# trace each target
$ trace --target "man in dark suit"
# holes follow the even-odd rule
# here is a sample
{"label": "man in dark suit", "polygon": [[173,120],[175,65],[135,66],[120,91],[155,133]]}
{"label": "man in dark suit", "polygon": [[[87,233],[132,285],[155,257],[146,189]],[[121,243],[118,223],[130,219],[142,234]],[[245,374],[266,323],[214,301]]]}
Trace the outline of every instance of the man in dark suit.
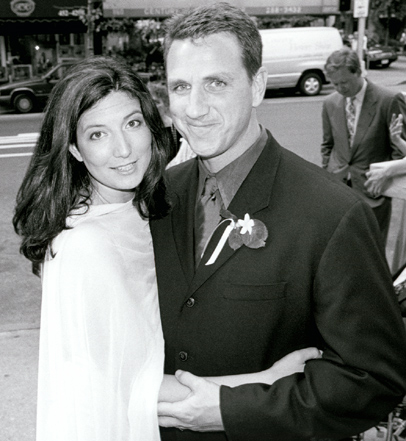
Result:
{"label": "man in dark suit", "polygon": [[[172,118],[178,130],[198,156],[168,170],[168,184],[172,194],[172,212],[168,217],[151,222],[162,320],[166,349],[165,373],[172,374],[181,369],[176,378],[192,390],[186,399],[175,403],[160,402],[158,408],[163,441],[186,440],[296,441],[326,438],[338,439],[364,431],[384,418],[403,397],[406,386],[406,336],[381,244],[376,239],[380,231],[370,208],[352,192],[324,171],[281,147],[268,131],[258,124],[256,110],[264,96],[267,73],[261,66],[261,38],[253,21],[238,8],[222,3],[200,8],[175,17],[169,24],[165,44],[166,68]],[[289,352],[312,346],[323,350],[323,357],[308,362],[303,373],[288,375],[270,385],[255,383],[234,387],[220,386],[201,377],[226,375],[263,371]],[[204,217],[206,204],[210,204],[211,215]],[[201,230],[209,231],[207,240]]]}
{"label": "man in dark suit", "polygon": [[323,104],[322,116],[323,128],[323,140],[321,148],[323,167],[351,187],[363,199],[370,205],[375,214],[384,238],[386,240],[390,220],[391,208],[391,199],[386,197],[369,193],[365,186],[366,178],[365,174],[368,170],[371,163],[386,161],[395,158],[401,158],[401,154],[391,142],[389,128],[392,116],[401,113],[406,116],[404,96],[400,93],[396,94],[389,90],[378,86],[363,78],[359,59],[356,52],[346,47],[332,53],[328,59],[325,67],[328,75],[337,91],[328,96]]}

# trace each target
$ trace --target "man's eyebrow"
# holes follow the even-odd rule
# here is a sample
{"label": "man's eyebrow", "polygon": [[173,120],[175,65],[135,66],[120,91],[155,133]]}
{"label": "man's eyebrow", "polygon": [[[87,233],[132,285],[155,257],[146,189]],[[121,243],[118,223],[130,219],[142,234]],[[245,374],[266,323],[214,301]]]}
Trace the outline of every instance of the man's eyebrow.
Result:
{"label": "man's eyebrow", "polygon": [[179,79],[170,79],[172,80],[168,80],[168,85],[173,86],[175,85],[187,83],[187,81]]}
{"label": "man's eyebrow", "polygon": [[[231,81],[234,79],[234,75],[232,73],[228,72],[215,72],[217,73],[210,74],[202,78],[203,83],[204,82],[216,80],[224,80]],[[168,81],[168,85],[175,86],[173,85],[182,84],[189,84],[189,82],[180,78],[174,78],[169,80]]]}
{"label": "man's eyebrow", "polygon": [[228,72],[220,72],[215,74],[206,76],[204,79],[205,81],[222,80],[232,81],[234,79],[234,75]]}

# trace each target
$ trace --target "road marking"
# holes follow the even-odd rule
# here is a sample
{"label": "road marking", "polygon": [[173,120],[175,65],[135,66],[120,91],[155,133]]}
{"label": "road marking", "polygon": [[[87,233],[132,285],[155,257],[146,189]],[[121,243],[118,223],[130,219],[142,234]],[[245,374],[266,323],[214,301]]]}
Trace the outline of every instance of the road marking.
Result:
{"label": "road marking", "polygon": [[35,146],[37,142],[39,135],[38,133],[26,133],[22,134],[19,134],[15,136],[6,136],[0,137],[0,150],[20,149],[21,152],[6,153],[0,154],[0,159],[2,158],[23,157],[32,156],[32,151],[26,151],[28,150],[32,150]]}
{"label": "road marking", "polygon": [[0,158],[5,158],[16,157],[31,156],[34,154],[32,153],[16,153],[12,154],[0,154]]}
{"label": "road marking", "polygon": [[0,144],[0,149],[6,149],[23,148],[31,148],[35,146],[35,144],[31,143],[13,144],[11,144],[1,145],[1,142]]}

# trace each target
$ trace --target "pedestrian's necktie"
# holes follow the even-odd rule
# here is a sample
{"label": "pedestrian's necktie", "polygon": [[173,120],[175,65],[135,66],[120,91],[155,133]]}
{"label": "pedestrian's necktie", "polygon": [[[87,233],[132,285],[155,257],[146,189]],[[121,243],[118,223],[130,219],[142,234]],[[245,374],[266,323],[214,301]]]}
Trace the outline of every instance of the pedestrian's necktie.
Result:
{"label": "pedestrian's necktie", "polygon": [[345,109],[347,122],[347,126],[349,135],[349,142],[350,148],[352,145],[355,132],[355,108],[354,103],[355,97],[350,97],[352,98],[346,98],[346,104]]}
{"label": "pedestrian's necktie", "polygon": [[195,268],[199,265],[206,244],[210,236],[220,221],[221,198],[218,189],[217,182],[215,176],[209,175],[206,178],[203,191],[196,204],[195,217]]}

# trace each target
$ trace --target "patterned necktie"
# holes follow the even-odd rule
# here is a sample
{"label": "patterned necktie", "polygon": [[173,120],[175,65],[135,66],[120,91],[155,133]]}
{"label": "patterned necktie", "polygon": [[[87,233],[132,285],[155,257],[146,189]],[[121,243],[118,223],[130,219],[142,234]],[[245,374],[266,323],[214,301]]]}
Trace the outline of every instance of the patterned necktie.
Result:
{"label": "patterned necktie", "polygon": [[346,98],[346,104],[345,109],[347,122],[347,126],[349,135],[349,140],[350,148],[352,145],[355,132],[355,108],[354,103],[355,97],[350,97],[352,98]]}
{"label": "patterned necktie", "polygon": [[220,220],[221,198],[218,189],[217,182],[215,176],[208,175],[205,182],[203,192],[196,205],[195,216],[195,267],[197,267],[201,259],[203,251],[210,236],[216,227]]}

